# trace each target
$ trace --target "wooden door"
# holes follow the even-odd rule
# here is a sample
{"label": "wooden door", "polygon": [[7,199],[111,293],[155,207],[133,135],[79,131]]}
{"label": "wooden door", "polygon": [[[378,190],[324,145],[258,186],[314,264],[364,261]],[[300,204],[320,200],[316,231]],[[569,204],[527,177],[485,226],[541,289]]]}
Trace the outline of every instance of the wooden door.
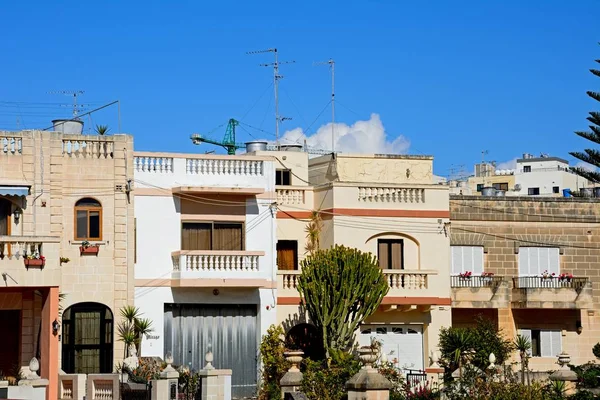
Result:
{"label": "wooden door", "polygon": [[3,321],[0,325],[0,375],[4,375],[8,376],[14,373],[15,367],[19,365],[21,322],[20,310],[0,310],[0,321]]}

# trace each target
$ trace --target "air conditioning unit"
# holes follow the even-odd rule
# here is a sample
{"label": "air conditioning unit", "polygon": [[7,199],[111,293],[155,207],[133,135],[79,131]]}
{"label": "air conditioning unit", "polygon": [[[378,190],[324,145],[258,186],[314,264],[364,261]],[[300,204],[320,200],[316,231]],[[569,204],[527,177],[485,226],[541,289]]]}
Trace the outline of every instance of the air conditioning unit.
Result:
{"label": "air conditioning unit", "polygon": [[521,184],[515,184],[514,189],[514,191],[520,191],[521,189]]}

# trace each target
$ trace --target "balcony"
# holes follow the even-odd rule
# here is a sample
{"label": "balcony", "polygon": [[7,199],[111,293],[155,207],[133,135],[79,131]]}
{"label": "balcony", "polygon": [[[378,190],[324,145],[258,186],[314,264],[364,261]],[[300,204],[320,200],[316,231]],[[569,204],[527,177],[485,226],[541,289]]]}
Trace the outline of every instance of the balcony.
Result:
{"label": "balcony", "polygon": [[[59,267],[60,251],[60,238],[48,236],[0,236],[0,271],[2,280],[0,284],[9,287],[59,286],[61,283],[61,271]],[[38,254],[45,257],[45,265],[31,266],[24,265],[27,255]]]}
{"label": "balcony", "polygon": [[[383,270],[387,282],[390,289],[386,297],[438,297],[430,287],[430,280],[432,276],[437,275],[437,271],[425,271],[421,270],[417,271],[397,270]],[[299,295],[297,288],[299,276],[302,271],[294,270],[280,270],[277,272],[278,280],[278,297],[298,297]]]}
{"label": "balcony", "polygon": [[247,188],[274,189],[268,187],[273,179],[274,169],[272,162],[268,162],[269,158],[257,156],[236,156],[202,155],[192,156],[188,154],[137,152],[134,155],[134,172],[138,187],[151,187],[171,188],[175,182],[178,187],[187,187],[188,192],[192,188],[229,188],[234,192]]}
{"label": "balcony", "polygon": [[173,264],[172,278],[178,281],[174,286],[187,287],[200,287],[205,286],[216,287],[265,287],[270,279],[270,273],[261,264],[261,257],[266,254],[261,251],[222,251],[200,250],[184,250],[171,253]]}
{"label": "balcony", "polygon": [[276,186],[276,197],[278,205],[287,206],[291,206],[291,208],[303,208],[310,209],[313,207],[312,200],[312,187],[292,186]]}
{"label": "balcony", "polygon": [[459,308],[508,308],[510,301],[510,290],[509,283],[503,276],[473,276],[464,278],[457,275],[450,277],[451,287],[452,306]]}
{"label": "balcony", "polygon": [[531,276],[527,277],[513,277],[512,308],[551,308],[574,309],[585,309],[593,307],[592,289],[592,285],[588,278],[582,277],[577,277],[562,280],[558,278],[545,278],[537,276]]}

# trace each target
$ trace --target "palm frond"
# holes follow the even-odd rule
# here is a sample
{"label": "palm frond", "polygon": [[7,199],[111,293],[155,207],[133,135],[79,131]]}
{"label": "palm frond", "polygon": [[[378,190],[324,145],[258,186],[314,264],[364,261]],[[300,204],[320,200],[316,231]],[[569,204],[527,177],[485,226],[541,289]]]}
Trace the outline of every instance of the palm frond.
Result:
{"label": "palm frond", "polygon": [[135,320],[139,318],[141,314],[140,313],[139,308],[129,305],[127,305],[120,309],[120,313],[123,318],[127,320],[130,324],[134,324]]}

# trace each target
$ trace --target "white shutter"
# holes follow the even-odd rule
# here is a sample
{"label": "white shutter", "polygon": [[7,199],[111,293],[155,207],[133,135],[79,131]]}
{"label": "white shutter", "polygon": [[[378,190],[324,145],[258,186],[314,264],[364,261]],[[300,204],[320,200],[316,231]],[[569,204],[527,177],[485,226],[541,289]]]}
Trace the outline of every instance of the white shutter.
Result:
{"label": "white shutter", "polygon": [[554,357],[552,345],[552,338],[553,332],[551,331],[541,331],[540,334],[540,338],[541,356],[544,357]]}
{"label": "white shutter", "polygon": [[530,261],[530,248],[522,247],[520,247],[519,250],[518,258],[519,270],[519,276],[529,276],[530,274],[530,269],[529,265]]}
{"label": "white shutter", "polygon": [[549,255],[549,263],[547,268],[550,273],[555,273],[557,276],[560,272],[560,263],[559,248],[547,248]]}
{"label": "white shutter", "polygon": [[[519,335],[525,338],[527,338],[531,346],[532,343],[532,337],[531,330],[529,329],[520,329],[518,332]],[[530,356],[532,355],[531,348],[530,346],[530,350],[528,350],[528,355]]]}
{"label": "white shutter", "polygon": [[452,266],[451,272],[453,275],[457,275],[463,272],[462,269],[463,260],[462,253],[462,247],[460,246],[453,246],[451,247],[452,251],[452,257],[451,261],[452,263],[451,268]]}
{"label": "white shutter", "polygon": [[562,352],[562,336],[561,331],[551,331],[551,348],[552,352],[551,357],[555,357]]}
{"label": "white shutter", "polygon": [[481,275],[484,271],[483,249],[484,248],[479,246],[477,247],[471,247],[471,248],[473,255],[473,268],[472,270],[474,275]]}
{"label": "white shutter", "polygon": [[548,271],[550,273],[553,271],[549,271],[549,262],[550,264],[549,255],[549,248],[536,248],[538,256],[538,269],[536,275],[541,275],[544,271]]}

